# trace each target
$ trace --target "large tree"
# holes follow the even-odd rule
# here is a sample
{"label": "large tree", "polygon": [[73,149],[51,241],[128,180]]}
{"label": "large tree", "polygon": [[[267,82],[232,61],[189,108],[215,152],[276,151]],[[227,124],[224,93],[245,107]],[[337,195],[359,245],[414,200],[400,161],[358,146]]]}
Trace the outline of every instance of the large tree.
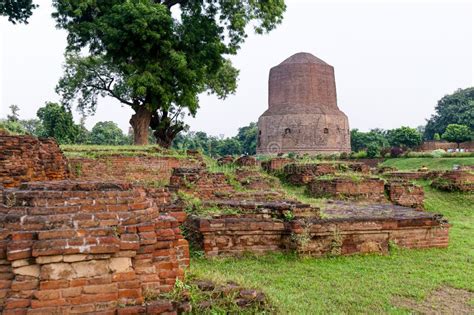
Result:
{"label": "large tree", "polygon": [[19,23],[27,23],[28,18],[32,15],[32,10],[37,7],[32,0],[2,0],[0,3],[0,15],[8,17],[9,21],[14,24]]}
{"label": "large tree", "polygon": [[[158,143],[168,148],[176,135],[186,127],[181,118],[186,113],[194,116],[199,106],[198,94],[206,91],[223,98],[236,91],[238,73],[227,57],[236,54],[246,37],[246,27],[251,23],[257,33],[268,32],[281,22],[285,7],[284,0],[200,0],[139,0],[135,1],[119,0],[97,1],[55,0],[54,4],[57,12],[53,14],[59,26],[69,32],[68,39],[66,69],[65,74],[58,85],[57,91],[62,94],[64,103],[69,107],[77,100],[79,109],[95,111],[98,96],[110,96],[131,107],[135,113],[129,121],[134,131],[134,144],[147,144],[148,126],[152,127]],[[79,55],[85,48],[90,52],[88,56]]]}
{"label": "large tree", "polygon": [[408,148],[412,149],[420,145],[422,141],[422,136],[417,129],[404,126],[387,131],[387,137],[388,141],[391,146],[396,147]]}
{"label": "large tree", "polygon": [[442,136],[442,138],[450,142],[454,142],[457,143],[459,149],[460,143],[471,140],[472,136],[471,134],[472,132],[468,127],[464,125],[455,124],[451,124],[449,125],[448,125],[445,132]]}
{"label": "large tree", "polygon": [[52,137],[56,139],[59,144],[72,144],[76,142],[76,138],[79,133],[78,125],[75,125],[72,114],[69,110],[56,103],[48,102],[37,111],[37,116],[41,122],[42,126],[40,136],[47,137]]}
{"label": "large tree", "polygon": [[427,139],[434,139],[434,135],[437,133],[441,135],[445,132],[448,125],[453,124],[465,125],[472,131],[474,128],[474,88],[460,89],[453,94],[444,96],[438,103],[435,109],[435,113],[428,121],[425,129],[424,136]]}

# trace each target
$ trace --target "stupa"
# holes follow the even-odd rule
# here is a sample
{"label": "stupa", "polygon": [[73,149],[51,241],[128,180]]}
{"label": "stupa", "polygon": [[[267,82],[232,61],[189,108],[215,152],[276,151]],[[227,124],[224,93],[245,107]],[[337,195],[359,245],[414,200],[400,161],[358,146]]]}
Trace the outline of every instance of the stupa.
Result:
{"label": "stupa", "polygon": [[268,109],[259,117],[258,126],[257,154],[275,154],[284,153],[313,154],[350,152],[350,130],[347,116],[338,108],[335,83],[334,68],[322,60],[309,53],[302,52],[292,56],[270,70],[269,79]]}

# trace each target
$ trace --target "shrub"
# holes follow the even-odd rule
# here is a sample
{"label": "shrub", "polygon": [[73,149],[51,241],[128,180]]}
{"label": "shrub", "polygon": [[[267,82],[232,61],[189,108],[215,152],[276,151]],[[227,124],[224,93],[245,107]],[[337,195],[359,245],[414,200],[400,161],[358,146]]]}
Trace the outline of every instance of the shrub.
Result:
{"label": "shrub", "polygon": [[367,157],[370,158],[374,158],[378,156],[379,154],[380,148],[377,144],[373,143],[370,143],[367,147]]}
{"label": "shrub", "polygon": [[446,151],[442,149],[436,149],[438,150],[434,150],[430,153],[433,158],[439,158],[443,157],[446,153]]}
{"label": "shrub", "polygon": [[400,147],[393,147],[390,149],[390,153],[391,157],[395,157],[393,158],[400,157],[404,152],[404,150]]}

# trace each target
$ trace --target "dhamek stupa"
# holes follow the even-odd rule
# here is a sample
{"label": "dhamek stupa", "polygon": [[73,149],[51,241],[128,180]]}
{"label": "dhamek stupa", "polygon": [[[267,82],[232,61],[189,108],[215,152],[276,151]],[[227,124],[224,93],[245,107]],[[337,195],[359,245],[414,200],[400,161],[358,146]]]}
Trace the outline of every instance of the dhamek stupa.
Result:
{"label": "dhamek stupa", "polygon": [[271,69],[269,76],[269,94],[268,99],[269,107],[260,117],[258,123],[258,129],[257,154],[300,153],[316,154],[323,153],[350,152],[350,130],[347,116],[338,109],[335,83],[334,68],[320,59],[309,53],[297,53]]}

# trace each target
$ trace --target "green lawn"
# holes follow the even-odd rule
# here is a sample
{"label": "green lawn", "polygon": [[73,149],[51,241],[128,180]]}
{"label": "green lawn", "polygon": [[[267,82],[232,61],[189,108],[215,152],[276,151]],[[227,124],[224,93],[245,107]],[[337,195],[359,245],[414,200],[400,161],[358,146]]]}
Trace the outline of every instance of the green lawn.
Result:
{"label": "green lawn", "polygon": [[451,157],[449,158],[395,158],[386,160],[382,165],[384,166],[395,167],[400,170],[416,170],[424,166],[428,167],[431,170],[451,170],[454,165],[474,165],[474,157]]}
{"label": "green lawn", "polygon": [[396,308],[392,303],[394,297],[400,296],[422,300],[431,290],[443,286],[450,286],[474,291],[474,194],[443,193],[426,186],[426,210],[444,214],[453,226],[450,233],[450,246],[446,249],[414,250],[393,250],[388,256],[372,255],[316,259],[312,258],[301,259],[291,255],[276,254],[260,257],[250,257],[238,259],[191,259],[191,273],[200,277],[218,280],[233,280],[250,287],[260,288],[267,293],[281,313],[301,314],[330,313],[405,313],[409,311]]}

